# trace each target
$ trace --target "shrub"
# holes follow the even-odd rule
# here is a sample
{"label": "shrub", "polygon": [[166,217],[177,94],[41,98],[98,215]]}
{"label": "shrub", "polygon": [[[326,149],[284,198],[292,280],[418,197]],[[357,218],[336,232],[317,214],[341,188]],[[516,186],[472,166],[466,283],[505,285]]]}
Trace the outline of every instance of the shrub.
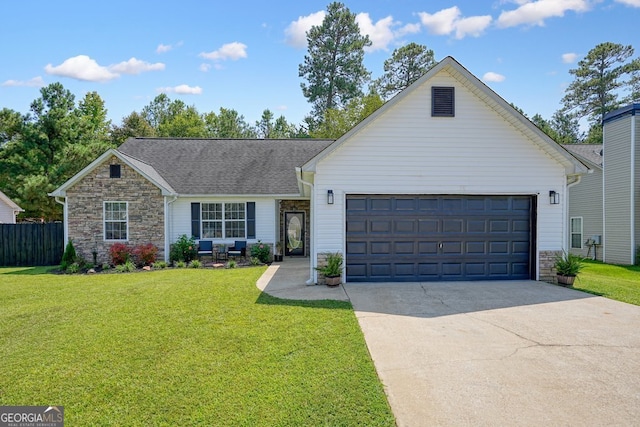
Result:
{"label": "shrub", "polygon": [[260,262],[265,263],[269,262],[270,256],[270,249],[269,245],[263,243],[259,240],[258,242],[251,247],[251,256],[256,258],[260,260]]}
{"label": "shrub", "polygon": [[182,261],[187,263],[196,258],[197,254],[197,247],[195,241],[193,237],[189,238],[183,234],[178,239],[171,247],[170,254],[170,260],[173,262],[178,261]]}
{"label": "shrub", "polygon": [[131,256],[131,250],[126,244],[122,243],[115,243],[111,245],[109,251],[111,264],[115,266],[121,265],[125,263],[130,260]]}
{"label": "shrub", "polygon": [[110,264],[108,263],[103,263],[102,266],[102,270],[105,271],[110,269]]}
{"label": "shrub", "polygon": [[183,261],[178,261],[175,263],[175,267],[178,268],[185,268],[187,264]]}
{"label": "shrub", "polygon": [[237,262],[234,260],[229,260],[226,264],[226,268],[232,269],[237,267]]}
{"label": "shrub", "polygon": [[157,257],[158,249],[155,245],[149,243],[145,245],[139,245],[133,248],[133,253],[136,265],[143,266],[151,265],[156,262]]}
{"label": "shrub", "polygon": [[554,266],[558,274],[566,276],[576,276],[584,267],[583,258],[579,256],[572,253],[562,252],[564,253],[556,255],[555,260]]}
{"label": "shrub", "polygon": [[194,260],[193,260],[187,265],[191,268],[201,268],[202,266],[202,262],[196,259]]}
{"label": "shrub", "polygon": [[250,262],[252,266],[255,266],[263,264],[259,259],[255,257],[251,257]]}
{"label": "shrub", "polygon": [[164,261],[157,261],[152,264],[152,267],[155,269],[163,269],[167,267],[167,263]]}
{"label": "shrub", "polygon": [[66,271],[71,264],[75,262],[76,258],[76,252],[71,239],[69,240],[65,248],[62,258],[60,266],[62,270]]}
{"label": "shrub", "polygon": [[116,265],[115,269],[116,269],[117,272],[125,273],[123,272],[132,272],[136,270],[136,266],[135,265],[131,260],[127,260],[125,263]]}
{"label": "shrub", "polygon": [[335,277],[340,276],[342,272],[343,258],[341,253],[337,252],[334,253],[328,252],[325,254],[326,260],[326,264],[315,268],[318,271],[325,277]]}
{"label": "shrub", "polygon": [[77,262],[73,262],[66,268],[66,272],[71,274],[75,274],[79,272],[80,270],[80,264]]}

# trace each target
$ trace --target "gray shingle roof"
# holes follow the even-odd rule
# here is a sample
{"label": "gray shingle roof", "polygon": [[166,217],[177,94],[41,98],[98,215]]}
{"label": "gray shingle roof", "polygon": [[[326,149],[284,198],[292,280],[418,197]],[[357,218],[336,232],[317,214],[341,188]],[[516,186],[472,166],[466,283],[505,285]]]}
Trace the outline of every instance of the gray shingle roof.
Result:
{"label": "gray shingle roof", "polygon": [[122,153],[149,165],[178,193],[184,195],[192,194],[196,195],[213,194],[229,195],[244,194],[295,194],[299,192],[295,171],[295,167],[300,166],[328,146],[334,140],[300,139],[272,140],[208,139],[134,138],[130,138],[117,149]]}
{"label": "gray shingle roof", "polygon": [[590,162],[598,166],[602,167],[603,163],[603,159],[602,155],[603,145],[601,144],[567,144],[562,146],[573,154]]}

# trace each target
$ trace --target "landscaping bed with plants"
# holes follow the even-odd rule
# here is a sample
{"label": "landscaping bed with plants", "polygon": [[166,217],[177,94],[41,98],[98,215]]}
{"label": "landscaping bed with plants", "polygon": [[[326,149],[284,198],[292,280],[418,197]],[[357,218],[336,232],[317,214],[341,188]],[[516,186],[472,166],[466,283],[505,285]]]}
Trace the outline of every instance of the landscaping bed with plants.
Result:
{"label": "landscaping bed with plants", "polygon": [[0,405],[60,405],[65,407],[65,421],[70,425],[240,425],[263,426],[339,425],[392,426],[396,425],[352,308],[346,301],[286,301],[260,293],[255,284],[266,267],[235,269],[173,269],[140,274],[48,275],[45,268],[0,268]]}
{"label": "landscaping bed with plants", "polygon": [[[206,262],[198,258],[197,244],[193,238],[183,235],[170,247],[169,262],[157,259],[158,253],[158,248],[152,244],[145,244],[132,246],[124,243],[113,243],[109,249],[109,261],[103,263],[91,262],[77,255],[72,241],[68,242],[63,255],[60,267],[50,272],[65,274],[114,272],[119,273],[150,270],[158,270],[170,268],[234,268],[244,266],[256,266],[270,263],[271,257],[269,246],[259,241],[251,246],[250,256],[218,262],[213,260]],[[94,252],[94,261],[97,256]]]}

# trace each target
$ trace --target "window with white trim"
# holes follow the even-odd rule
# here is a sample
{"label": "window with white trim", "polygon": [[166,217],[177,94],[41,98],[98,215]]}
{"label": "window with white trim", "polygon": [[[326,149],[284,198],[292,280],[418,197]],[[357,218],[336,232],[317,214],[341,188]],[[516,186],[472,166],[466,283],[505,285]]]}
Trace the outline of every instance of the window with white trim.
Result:
{"label": "window with white trim", "polygon": [[247,225],[246,216],[246,203],[201,203],[201,238],[245,238]]}
{"label": "window with white trim", "polygon": [[573,249],[583,249],[583,217],[571,217],[570,220],[570,247]]}
{"label": "window with white trim", "polygon": [[128,236],[128,202],[104,202],[104,240],[127,240]]}

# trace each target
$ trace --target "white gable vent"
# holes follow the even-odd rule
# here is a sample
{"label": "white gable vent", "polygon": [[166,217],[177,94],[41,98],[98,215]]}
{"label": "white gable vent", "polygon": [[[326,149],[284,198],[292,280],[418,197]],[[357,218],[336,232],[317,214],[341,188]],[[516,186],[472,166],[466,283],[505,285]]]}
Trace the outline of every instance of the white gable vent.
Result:
{"label": "white gable vent", "polygon": [[455,117],[455,104],[454,87],[440,87],[432,86],[432,117]]}

